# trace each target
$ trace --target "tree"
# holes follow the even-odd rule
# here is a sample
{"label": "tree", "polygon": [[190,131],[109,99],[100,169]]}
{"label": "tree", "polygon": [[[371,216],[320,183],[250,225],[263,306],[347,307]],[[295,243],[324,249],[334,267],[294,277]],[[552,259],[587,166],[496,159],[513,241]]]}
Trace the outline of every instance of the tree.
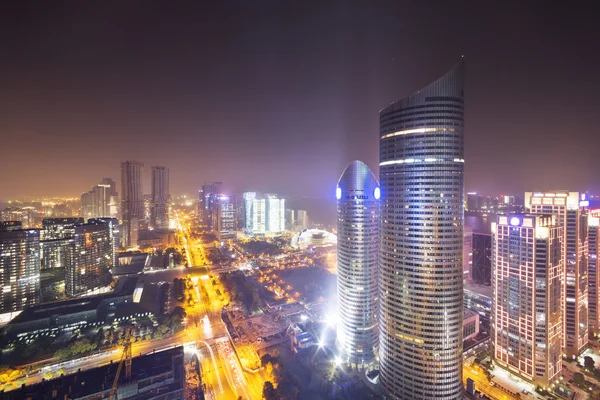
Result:
{"label": "tree", "polygon": [[264,400],[280,400],[280,398],[279,394],[273,385],[270,381],[266,381],[263,386],[263,392],[262,392]]}
{"label": "tree", "polygon": [[11,382],[25,375],[25,371],[18,369],[14,369],[7,366],[0,366],[0,384],[5,384],[9,382]]}
{"label": "tree", "polygon": [[60,368],[56,370],[56,375],[61,376],[66,374],[67,373],[67,369],[66,371],[65,367],[60,367]]}
{"label": "tree", "polygon": [[44,379],[47,380],[48,380],[52,379],[53,375],[53,373],[51,371],[47,371],[43,376]]}
{"label": "tree", "polygon": [[573,375],[573,381],[577,384],[581,385],[585,383],[585,379],[583,374],[579,372],[575,372]]}
{"label": "tree", "polygon": [[595,362],[592,357],[588,356],[585,356],[584,359],[584,367],[590,371],[590,372],[594,372],[595,368]]}

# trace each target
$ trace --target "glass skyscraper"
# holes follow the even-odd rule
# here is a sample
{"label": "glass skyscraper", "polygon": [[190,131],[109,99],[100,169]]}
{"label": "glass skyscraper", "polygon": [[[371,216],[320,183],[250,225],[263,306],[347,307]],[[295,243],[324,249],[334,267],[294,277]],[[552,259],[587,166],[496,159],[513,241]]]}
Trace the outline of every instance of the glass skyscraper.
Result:
{"label": "glass skyscraper", "polygon": [[338,216],[337,231],[338,236],[337,247],[337,269],[338,273],[337,288],[339,322],[337,332],[337,343],[346,362],[359,366],[371,364],[376,358],[378,341],[378,285],[377,287],[380,211],[379,207],[380,189],[377,180],[366,164],[360,161],[355,161],[347,166],[340,178],[336,190]]}
{"label": "glass skyscraper", "polygon": [[381,194],[380,267],[380,380],[389,398],[398,399],[462,399],[463,283],[462,279],[464,162],[463,147],[464,107],[463,78],[463,59],[444,76],[412,95],[392,104],[380,112],[380,172]]}

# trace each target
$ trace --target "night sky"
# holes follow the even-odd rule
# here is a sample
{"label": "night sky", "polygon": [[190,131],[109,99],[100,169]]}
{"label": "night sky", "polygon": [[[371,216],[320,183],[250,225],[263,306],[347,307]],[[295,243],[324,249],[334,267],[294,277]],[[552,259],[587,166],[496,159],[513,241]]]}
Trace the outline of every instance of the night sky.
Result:
{"label": "night sky", "polygon": [[129,158],[149,165],[164,165],[171,169],[171,193],[194,193],[204,181],[220,180],[231,191],[258,190],[293,196],[333,197],[335,184],[345,165],[356,158],[364,161],[378,173],[378,110],[437,79],[464,54],[466,61],[466,190],[494,194],[519,194],[528,189],[600,190],[598,174],[600,146],[600,35],[595,11],[575,2],[564,8],[545,2],[521,4],[504,2],[474,2],[444,1],[410,2],[237,1],[101,2],[13,2],[0,5],[0,199],[45,195],[78,195],[108,176],[120,181],[120,162]]}

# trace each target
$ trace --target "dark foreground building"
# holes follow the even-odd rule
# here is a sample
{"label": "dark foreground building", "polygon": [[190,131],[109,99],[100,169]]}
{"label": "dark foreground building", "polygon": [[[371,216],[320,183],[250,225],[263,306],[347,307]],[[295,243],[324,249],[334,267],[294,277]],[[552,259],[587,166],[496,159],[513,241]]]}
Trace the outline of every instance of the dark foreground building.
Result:
{"label": "dark foreground building", "polygon": [[[147,399],[160,400],[167,400],[184,399],[185,389],[185,375],[183,346],[172,349],[138,357],[132,358],[132,375],[130,381],[126,380],[125,367],[121,370],[116,398],[123,400],[143,400]],[[0,393],[0,400],[35,400],[58,399],[104,399],[109,397],[119,363],[115,362],[111,364],[79,372],[33,385],[23,387],[17,390],[5,393]]]}

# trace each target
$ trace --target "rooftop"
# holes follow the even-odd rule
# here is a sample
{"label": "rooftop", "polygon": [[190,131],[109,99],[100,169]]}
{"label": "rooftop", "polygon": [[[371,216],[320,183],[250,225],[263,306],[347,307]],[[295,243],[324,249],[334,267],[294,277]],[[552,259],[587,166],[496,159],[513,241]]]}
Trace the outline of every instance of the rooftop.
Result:
{"label": "rooftop", "polygon": [[[53,398],[80,398],[104,391],[110,391],[119,363],[115,362],[107,365],[79,372],[29,386],[4,394],[0,393],[0,399],[22,400],[29,399],[33,400],[50,398],[51,393]],[[140,380],[166,374],[174,375],[174,383],[162,385],[162,387],[168,386],[168,392],[183,390],[185,382],[183,375],[183,347],[177,347],[172,349],[142,356],[132,358],[132,382],[137,385]],[[119,386],[126,385],[126,376],[123,370],[119,376]],[[153,382],[160,381],[160,378],[154,378]],[[123,397],[119,394],[119,398],[126,398],[131,396]]]}

